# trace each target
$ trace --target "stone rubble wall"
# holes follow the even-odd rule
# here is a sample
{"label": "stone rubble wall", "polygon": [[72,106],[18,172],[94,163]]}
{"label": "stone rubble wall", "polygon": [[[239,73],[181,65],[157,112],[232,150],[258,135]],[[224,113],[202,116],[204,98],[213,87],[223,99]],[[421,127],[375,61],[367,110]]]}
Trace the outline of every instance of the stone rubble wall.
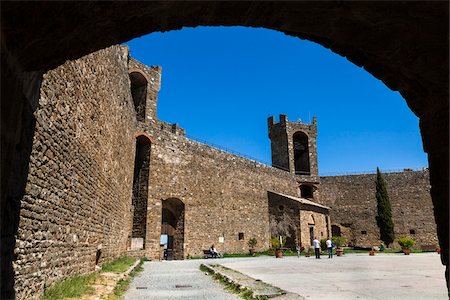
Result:
{"label": "stone rubble wall", "polygon": [[[377,205],[375,194],[375,188],[376,174],[367,174],[365,175],[333,176],[321,177],[321,203],[331,208],[330,218],[333,225],[340,225],[343,233],[349,238],[349,243],[355,246],[368,247],[380,244],[379,235],[379,229],[376,223]],[[428,170],[422,171],[407,171],[395,173],[383,173],[391,203],[394,224],[395,238],[408,237],[414,239],[418,249],[422,245],[437,245],[436,227],[430,193],[430,183]],[[415,234],[410,233],[410,230],[415,230]],[[399,247],[396,241],[393,246]],[[366,234],[361,233],[366,230]]]}
{"label": "stone rubble wall", "polygon": [[21,214],[15,252],[17,257],[14,263],[16,299],[38,299],[43,290],[44,286],[74,274],[94,271],[97,248],[102,248],[101,261],[112,259],[126,252],[127,240],[130,230],[130,213],[132,189],[136,123],[127,70],[127,58],[117,45],[86,56],[76,61],[69,61],[44,75],[39,106],[35,113],[37,121],[25,195],[21,203]]}
{"label": "stone rubble wall", "polygon": [[268,193],[269,207],[269,217],[271,236],[272,237],[286,236],[286,240],[285,247],[296,249],[296,247],[300,242],[301,237],[300,234],[300,204],[293,200],[273,193]]}
{"label": "stone rubble wall", "polygon": [[[293,174],[274,168],[228,153],[157,128],[146,128],[147,133],[154,138],[156,142],[152,144],[149,198],[149,215],[146,247],[150,257],[156,258],[160,257],[159,241],[162,201],[171,198],[177,198],[185,203],[185,256],[199,256],[203,255],[202,249],[208,249],[213,243],[220,252],[236,253],[248,251],[247,241],[252,237],[256,237],[258,241],[257,250],[268,249],[270,240],[268,198],[267,191],[273,191],[298,196],[298,185]],[[238,240],[239,233],[244,233],[244,240]],[[219,237],[224,237],[224,243],[219,243]]]}

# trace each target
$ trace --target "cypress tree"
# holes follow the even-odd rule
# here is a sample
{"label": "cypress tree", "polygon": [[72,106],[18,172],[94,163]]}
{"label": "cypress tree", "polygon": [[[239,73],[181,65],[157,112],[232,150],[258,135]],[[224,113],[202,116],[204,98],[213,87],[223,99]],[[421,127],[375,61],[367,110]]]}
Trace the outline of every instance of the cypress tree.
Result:
{"label": "cypress tree", "polygon": [[381,173],[378,167],[377,168],[376,190],[377,208],[378,214],[376,218],[377,224],[380,230],[380,239],[385,243],[387,247],[394,241],[394,225],[392,219],[391,205],[387,191],[386,185]]}

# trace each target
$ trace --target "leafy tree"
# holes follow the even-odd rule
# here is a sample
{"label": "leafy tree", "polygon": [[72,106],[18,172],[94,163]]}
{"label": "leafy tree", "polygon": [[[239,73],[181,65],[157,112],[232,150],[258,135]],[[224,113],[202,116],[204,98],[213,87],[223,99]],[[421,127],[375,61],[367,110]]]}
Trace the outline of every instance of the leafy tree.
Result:
{"label": "leafy tree", "polygon": [[376,191],[377,207],[378,214],[376,218],[377,224],[380,230],[380,238],[388,247],[394,240],[394,225],[392,219],[391,205],[387,191],[386,185],[381,173],[377,167]]}

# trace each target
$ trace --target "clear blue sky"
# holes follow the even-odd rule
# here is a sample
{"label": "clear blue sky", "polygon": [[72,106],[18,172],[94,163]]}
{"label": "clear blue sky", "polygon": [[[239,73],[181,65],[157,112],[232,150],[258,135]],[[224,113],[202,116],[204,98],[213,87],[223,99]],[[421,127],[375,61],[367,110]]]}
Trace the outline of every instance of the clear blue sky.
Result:
{"label": "clear blue sky", "polygon": [[412,113],[399,93],[391,91],[380,81],[364,70],[320,45],[289,36],[273,30],[238,27],[196,27],[162,33],[155,33],[126,42],[133,57],[145,64],[162,66],[162,85],[159,97],[157,114],[159,119],[172,123],[178,123],[188,134],[237,151],[267,162],[271,162],[270,145],[267,132],[267,117],[272,115],[287,114],[290,121],[299,119],[308,123],[316,115],[318,124],[318,137],[317,141],[319,173],[324,174],[375,170],[377,166],[382,170],[427,167],[427,156],[423,151],[417,116]]}

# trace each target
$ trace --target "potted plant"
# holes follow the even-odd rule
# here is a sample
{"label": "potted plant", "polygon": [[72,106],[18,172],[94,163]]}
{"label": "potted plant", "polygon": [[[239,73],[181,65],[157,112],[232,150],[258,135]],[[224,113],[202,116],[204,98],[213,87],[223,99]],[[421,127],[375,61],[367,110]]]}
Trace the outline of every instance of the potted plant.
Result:
{"label": "potted plant", "polygon": [[249,239],[247,245],[248,243],[250,255],[254,256],[255,255],[255,251],[254,247],[255,247],[257,243],[257,239],[255,237],[251,237],[253,238]]}
{"label": "potted plant", "polygon": [[311,248],[307,248],[309,249],[305,252],[305,257],[310,257],[311,253]]}
{"label": "potted plant", "polygon": [[416,243],[415,242],[413,239],[407,238],[400,238],[398,241],[398,243],[402,249],[402,250],[405,255],[409,255],[411,251],[412,246]]}
{"label": "potted plant", "polygon": [[282,249],[281,249],[284,245],[286,241],[286,236],[278,237],[276,237],[272,238],[271,243],[273,248],[275,248],[275,254],[276,258],[282,258],[283,256]]}
{"label": "potted plant", "polygon": [[372,246],[371,251],[370,249],[369,254],[370,256],[374,256],[376,251],[378,251],[381,249],[377,246]]}
{"label": "potted plant", "polygon": [[344,253],[344,249],[341,247],[346,244],[347,239],[345,237],[339,236],[333,236],[332,239],[332,241],[336,248],[336,255],[338,256],[342,256]]}

